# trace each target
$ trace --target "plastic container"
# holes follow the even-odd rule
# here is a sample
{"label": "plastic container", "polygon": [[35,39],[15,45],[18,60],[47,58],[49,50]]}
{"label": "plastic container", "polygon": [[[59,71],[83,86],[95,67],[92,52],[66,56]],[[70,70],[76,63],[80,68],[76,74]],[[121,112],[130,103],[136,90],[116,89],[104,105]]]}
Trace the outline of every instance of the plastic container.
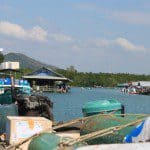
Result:
{"label": "plastic container", "polygon": [[11,85],[11,79],[9,78],[5,78],[4,83],[4,85]]}

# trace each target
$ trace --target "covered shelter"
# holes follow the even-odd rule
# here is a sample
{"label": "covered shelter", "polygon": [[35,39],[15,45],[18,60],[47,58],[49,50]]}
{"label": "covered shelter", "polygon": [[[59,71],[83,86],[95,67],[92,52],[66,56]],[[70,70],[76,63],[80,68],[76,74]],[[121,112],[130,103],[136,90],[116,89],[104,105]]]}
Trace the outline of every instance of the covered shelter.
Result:
{"label": "covered shelter", "polygon": [[47,67],[43,67],[35,71],[31,72],[31,73],[24,76],[22,77],[27,80],[28,80],[28,81],[33,89],[33,90],[42,91],[57,91],[61,88],[63,87],[65,89],[67,86],[67,82],[68,84],[69,79],[58,73]]}

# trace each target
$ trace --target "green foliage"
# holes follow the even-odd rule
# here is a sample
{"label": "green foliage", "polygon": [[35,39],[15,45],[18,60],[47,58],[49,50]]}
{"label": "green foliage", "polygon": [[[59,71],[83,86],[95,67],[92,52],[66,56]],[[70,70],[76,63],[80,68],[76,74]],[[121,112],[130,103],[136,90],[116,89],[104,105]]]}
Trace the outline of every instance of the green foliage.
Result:
{"label": "green foliage", "polygon": [[18,71],[20,72],[17,72],[13,73],[14,77],[17,79],[23,78],[22,77],[22,76],[32,72],[34,70],[30,69],[26,68],[27,69],[22,68]]}
{"label": "green foliage", "polygon": [[69,66],[71,67],[67,68],[67,71],[72,72],[77,72],[77,71],[74,66]]}
{"label": "green foliage", "polygon": [[[73,81],[69,83],[73,86],[90,87],[97,86],[110,87],[114,87],[119,83],[127,83],[133,81],[150,81],[150,75],[140,75],[124,73],[96,73],[78,72],[74,69],[69,69],[65,70],[61,69],[57,69],[56,71],[61,74]],[[14,73],[15,78],[21,78],[22,76],[32,72],[34,70],[30,69],[25,69],[24,68],[20,69],[20,72],[16,73]]]}
{"label": "green foliage", "polygon": [[1,64],[4,60],[4,56],[0,51],[0,62]]}
{"label": "green foliage", "polygon": [[133,81],[150,81],[150,75],[139,75],[124,73],[92,73],[77,72],[65,70],[56,70],[61,74],[62,74],[66,77],[74,81],[70,83],[73,86],[77,86],[90,87],[97,86],[110,87],[114,87],[119,83],[127,83]]}

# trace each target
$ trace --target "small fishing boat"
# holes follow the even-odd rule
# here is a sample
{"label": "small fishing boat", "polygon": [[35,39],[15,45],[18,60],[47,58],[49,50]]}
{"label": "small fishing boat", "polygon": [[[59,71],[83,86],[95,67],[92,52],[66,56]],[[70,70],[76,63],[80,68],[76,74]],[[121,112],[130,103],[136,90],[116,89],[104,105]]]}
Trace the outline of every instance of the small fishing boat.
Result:
{"label": "small fishing boat", "polygon": [[[21,142],[14,145],[10,145],[9,148],[14,148],[22,146],[26,142],[28,146],[28,150],[32,150],[36,149],[38,150],[53,149],[63,149],[68,148],[75,149],[82,146],[89,144],[91,145],[95,144],[114,143],[122,143],[124,139],[124,137],[130,133],[135,127],[136,125],[140,123],[149,115],[137,114],[124,114],[124,108],[120,102],[114,99],[110,99],[112,100],[103,100],[90,102],[84,105],[82,110],[84,115],[84,117],[75,119],[64,123],[53,126],[53,128],[44,130],[42,132],[38,133],[35,134]],[[66,134],[72,127],[77,127],[80,132],[80,136],[76,137],[77,138],[72,138]],[[60,131],[63,131],[65,133],[65,136],[60,136]],[[75,133],[71,133],[72,135]]]}
{"label": "small fishing boat", "polygon": [[84,105],[82,110],[84,115],[85,116],[89,116],[90,118],[84,121],[84,125],[82,126],[81,133],[82,135],[91,134],[92,136],[92,132],[94,135],[97,132],[103,133],[98,136],[97,134],[93,139],[93,137],[87,141],[90,144],[111,143],[122,143],[125,136],[133,130],[138,123],[142,122],[142,120],[148,115],[124,114],[124,108],[121,104],[121,103],[116,100],[103,100],[101,101],[96,101],[90,102]]}

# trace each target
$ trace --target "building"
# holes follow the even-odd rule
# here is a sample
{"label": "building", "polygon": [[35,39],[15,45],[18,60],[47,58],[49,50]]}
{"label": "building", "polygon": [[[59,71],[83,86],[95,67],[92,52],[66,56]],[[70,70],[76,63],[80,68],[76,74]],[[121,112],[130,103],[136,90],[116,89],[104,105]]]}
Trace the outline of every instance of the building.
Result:
{"label": "building", "polygon": [[150,88],[150,81],[139,81],[137,82],[132,82],[133,87],[134,86],[138,86]]}
{"label": "building", "polygon": [[49,68],[45,67],[43,67],[27,75],[23,76],[24,79],[28,80],[28,81],[33,89],[33,90],[40,91],[50,91],[48,92],[55,91],[60,91],[64,90],[66,91],[68,80],[69,82],[69,79],[60,74],[57,73]]}
{"label": "building", "polygon": [[20,67],[20,66],[19,62],[13,62],[7,61],[9,62],[4,62],[0,64],[0,75],[2,78],[11,77],[9,76],[14,76],[15,79],[16,77],[19,72],[21,76]]}
{"label": "building", "polygon": [[20,66],[19,63],[20,62],[4,62],[0,64],[0,70],[19,70],[20,67],[18,66]]}

